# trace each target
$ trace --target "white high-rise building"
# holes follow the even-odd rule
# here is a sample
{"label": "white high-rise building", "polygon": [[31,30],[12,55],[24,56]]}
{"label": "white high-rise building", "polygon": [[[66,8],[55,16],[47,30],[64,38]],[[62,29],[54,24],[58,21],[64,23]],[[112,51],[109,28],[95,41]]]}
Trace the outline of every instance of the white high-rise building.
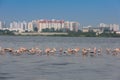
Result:
{"label": "white high-rise building", "polygon": [[110,24],[110,28],[111,30],[116,32],[119,31],[119,25],[115,24]]}
{"label": "white high-rise building", "polygon": [[110,30],[111,31],[115,31],[113,32],[119,31],[119,25],[115,24],[110,24],[100,23],[100,27],[104,29],[106,28]]}
{"label": "white high-rise building", "polygon": [[56,20],[54,19],[50,20],[46,20],[40,19],[42,20],[34,20],[30,22],[28,22],[28,23],[24,21],[22,22],[15,22],[15,21],[11,23],[10,24],[10,30],[19,31],[20,32],[31,31],[35,31],[42,32],[43,30],[50,31],[70,31],[68,30],[72,31],[76,31],[77,33],[79,24],[78,22],[70,22],[68,21],[64,22],[64,20]]}
{"label": "white high-rise building", "polygon": [[54,30],[59,30],[63,28],[64,28],[64,21],[62,20],[57,20],[53,19],[51,20],[39,20],[38,23],[38,28],[39,30],[37,31],[41,32],[42,30],[43,29],[47,29],[45,28],[50,29],[54,28]]}
{"label": "white high-rise building", "polygon": [[3,30],[9,29],[7,27],[6,29],[6,25],[5,22],[0,21],[0,29]]}
{"label": "white high-rise building", "polygon": [[79,32],[78,31],[78,27],[81,25],[77,22],[71,22],[72,24],[72,30],[71,31]]}
{"label": "white high-rise building", "polygon": [[19,30],[18,25],[18,23],[14,21],[11,23],[10,24],[10,30],[13,31],[18,31]]}
{"label": "white high-rise building", "polygon": [[67,32],[67,30],[78,32],[78,28],[80,24],[78,22],[70,21],[72,22],[66,21],[64,24],[64,26]]}
{"label": "white high-rise building", "polygon": [[2,28],[2,22],[0,20],[0,31]]}
{"label": "white high-rise building", "polygon": [[28,23],[24,21],[22,22],[17,22],[13,21],[15,22],[10,23],[10,30],[14,31],[25,32],[25,30],[28,30],[27,24]]}
{"label": "white high-rise building", "polygon": [[69,21],[65,21],[64,26],[64,27],[67,32],[70,28],[70,22]]}
{"label": "white high-rise building", "polygon": [[28,22],[28,31],[33,31],[33,23],[32,22]]}
{"label": "white high-rise building", "polygon": [[109,27],[109,25],[104,23],[100,23],[99,27]]}

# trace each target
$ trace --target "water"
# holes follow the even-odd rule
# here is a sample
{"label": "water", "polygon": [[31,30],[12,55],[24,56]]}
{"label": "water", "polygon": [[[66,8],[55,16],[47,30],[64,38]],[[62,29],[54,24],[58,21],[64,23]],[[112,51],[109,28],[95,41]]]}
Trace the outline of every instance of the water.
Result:
{"label": "water", "polygon": [[[50,56],[42,55],[44,56],[30,55],[13,56],[9,55],[0,55],[0,80],[120,80],[120,56],[114,56],[108,55],[92,57],[73,56]],[[83,38],[75,37],[53,37],[27,36],[0,36],[0,46],[5,47],[11,47],[16,49],[22,46],[25,47],[29,48],[36,47],[36,46],[42,49],[46,49],[44,48],[49,47],[53,48],[54,47],[58,49],[61,47],[65,49],[70,48],[80,47],[81,48],[88,47],[86,48],[91,47],[91,48],[96,46],[98,48],[103,48],[103,49],[108,47],[113,49],[120,46],[120,38],[89,38],[81,37]]]}

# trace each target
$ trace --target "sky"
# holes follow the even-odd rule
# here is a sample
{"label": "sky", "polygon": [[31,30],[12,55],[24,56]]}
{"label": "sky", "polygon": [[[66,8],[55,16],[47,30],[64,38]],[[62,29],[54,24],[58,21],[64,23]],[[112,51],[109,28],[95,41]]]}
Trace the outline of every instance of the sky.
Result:
{"label": "sky", "polygon": [[83,25],[95,25],[101,23],[111,24],[115,23],[116,24],[120,24],[120,0],[0,0],[0,21],[10,22],[15,21],[24,21],[22,20],[28,21],[42,19],[56,19],[61,20],[76,21]]}

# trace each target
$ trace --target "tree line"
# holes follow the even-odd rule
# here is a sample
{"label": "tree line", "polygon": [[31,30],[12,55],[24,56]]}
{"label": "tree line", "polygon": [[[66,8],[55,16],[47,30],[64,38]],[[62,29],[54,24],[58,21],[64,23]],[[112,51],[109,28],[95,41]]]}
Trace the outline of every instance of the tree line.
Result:
{"label": "tree line", "polygon": [[[91,31],[87,32],[83,32],[80,30],[77,31],[79,32],[71,31],[67,31],[68,35],[51,35],[54,36],[64,36],[68,37],[66,36],[71,37],[120,37],[120,34],[116,34],[116,32],[108,32],[104,31],[104,32],[100,34],[96,34],[96,32]],[[0,35],[14,35],[14,31],[4,30],[0,30]],[[62,30],[56,31],[53,29],[50,30],[46,29],[47,30],[43,30],[43,32],[66,32]]]}

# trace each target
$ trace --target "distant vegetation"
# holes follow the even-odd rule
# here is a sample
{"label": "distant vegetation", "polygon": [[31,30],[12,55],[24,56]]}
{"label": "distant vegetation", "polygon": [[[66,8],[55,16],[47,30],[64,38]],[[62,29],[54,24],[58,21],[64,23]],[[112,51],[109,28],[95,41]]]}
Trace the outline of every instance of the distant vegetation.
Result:
{"label": "distant vegetation", "polygon": [[83,31],[74,32],[70,31],[69,33],[68,31],[68,36],[75,37],[73,36],[80,37],[96,37],[96,33],[94,32],[81,32]]}
{"label": "distant vegetation", "polygon": [[[66,32],[69,34],[67,35],[61,35],[63,34],[59,35],[61,34],[57,35],[58,34],[54,35],[48,35],[51,36],[57,36],[70,37],[120,37],[120,34],[116,34],[114,31],[113,33],[104,31],[103,33],[96,35],[96,33],[91,31],[89,32],[83,32],[79,30],[78,32],[70,31]],[[15,35],[13,31],[5,30],[0,30],[0,35]],[[50,30],[48,31],[52,32],[56,32],[58,31]],[[47,32],[47,28],[46,30],[43,30],[43,32]],[[63,30],[59,31],[57,32],[63,32],[61,31]]]}
{"label": "distant vegetation", "polygon": [[7,30],[0,30],[0,35],[13,35],[15,34],[11,31]]}
{"label": "distant vegetation", "polygon": [[65,29],[63,29],[55,30],[54,28],[48,29],[50,28],[48,28],[42,29],[42,32],[65,32]]}
{"label": "distant vegetation", "polygon": [[114,31],[114,33],[108,32],[104,32],[100,34],[96,35],[96,33],[94,32],[85,32],[80,31],[76,32],[68,32],[68,36],[75,37],[73,36],[78,37],[120,37],[120,34],[116,34]]}
{"label": "distant vegetation", "polygon": [[112,33],[103,33],[99,35],[97,36],[99,37],[120,37],[120,34]]}

